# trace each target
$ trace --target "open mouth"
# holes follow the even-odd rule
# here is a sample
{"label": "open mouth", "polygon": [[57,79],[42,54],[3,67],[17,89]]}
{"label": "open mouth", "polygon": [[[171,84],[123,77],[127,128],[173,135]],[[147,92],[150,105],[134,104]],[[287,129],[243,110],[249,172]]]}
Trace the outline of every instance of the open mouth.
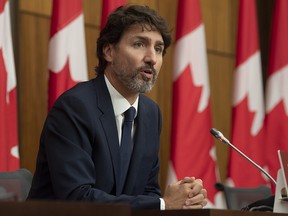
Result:
{"label": "open mouth", "polygon": [[140,72],[140,73],[144,79],[152,79],[153,77],[153,71],[151,70],[144,70]]}

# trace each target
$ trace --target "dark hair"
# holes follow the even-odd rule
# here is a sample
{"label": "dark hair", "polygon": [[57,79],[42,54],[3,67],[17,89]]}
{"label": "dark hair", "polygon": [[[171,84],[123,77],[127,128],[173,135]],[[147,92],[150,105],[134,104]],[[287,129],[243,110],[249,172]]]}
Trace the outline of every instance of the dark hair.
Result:
{"label": "dark hair", "polygon": [[158,15],[155,10],[151,9],[147,6],[133,5],[128,5],[124,6],[120,6],[113,12],[108,17],[106,25],[100,33],[100,35],[97,41],[97,55],[99,62],[96,68],[96,74],[103,74],[105,69],[107,65],[107,62],[104,57],[103,50],[104,46],[108,44],[117,44],[120,40],[125,31],[132,25],[137,24],[142,25],[143,30],[148,28],[148,30],[154,30],[158,31],[162,36],[164,43],[164,48],[163,55],[164,55],[171,42],[171,36],[170,31],[166,22],[163,18]]}

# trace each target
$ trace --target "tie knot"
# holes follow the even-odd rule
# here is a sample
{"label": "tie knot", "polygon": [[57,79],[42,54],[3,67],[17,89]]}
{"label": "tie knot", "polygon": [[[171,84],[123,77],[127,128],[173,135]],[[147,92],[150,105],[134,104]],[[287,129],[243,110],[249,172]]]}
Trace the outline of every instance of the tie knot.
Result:
{"label": "tie knot", "polygon": [[127,122],[132,122],[134,119],[136,110],[132,105],[129,109],[124,112],[124,121]]}

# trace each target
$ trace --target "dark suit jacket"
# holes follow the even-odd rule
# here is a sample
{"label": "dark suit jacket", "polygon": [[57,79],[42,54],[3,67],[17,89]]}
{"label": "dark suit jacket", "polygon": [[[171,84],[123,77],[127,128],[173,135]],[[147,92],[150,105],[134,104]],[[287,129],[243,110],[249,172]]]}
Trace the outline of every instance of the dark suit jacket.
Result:
{"label": "dark suit jacket", "polygon": [[161,122],[161,114],[158,106],[150,99],[144,95],[140,95],[136,123],[133,153],[125,185],[122,192],[119,188],[116,178],[119,162],[119,143],[113,105],[102,74],[98,78],[78,84],[60,96],[47,116],[41,136],[36,169],[28,199],[86,200],[100,202],[129,202],[133,208],[160,208],[160,189],[158,183],[159,162],[158,157]]}

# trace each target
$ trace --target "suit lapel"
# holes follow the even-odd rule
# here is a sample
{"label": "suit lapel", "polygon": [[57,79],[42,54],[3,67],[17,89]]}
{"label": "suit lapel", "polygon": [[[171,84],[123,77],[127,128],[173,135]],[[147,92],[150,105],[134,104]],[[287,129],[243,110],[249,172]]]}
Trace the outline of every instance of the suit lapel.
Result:
{"label": "suit lapel", "polygon": [[110,152],[112,162],[114,169],[114,180],[116,183],[116,193],[117,195],[121,194],[121,192],[117,186],[119,184],[117,176],[119,176],[119,162],[120,158],[119,145],[118,135],[115,117],[112,103],[110,95],[105,82],[104,77],[105,76],[101,75],[96,79],[96,91],[99,109],[100,109],[104,115],[100,116],[100,121],[103,127],[106,137],[108,145]]}

